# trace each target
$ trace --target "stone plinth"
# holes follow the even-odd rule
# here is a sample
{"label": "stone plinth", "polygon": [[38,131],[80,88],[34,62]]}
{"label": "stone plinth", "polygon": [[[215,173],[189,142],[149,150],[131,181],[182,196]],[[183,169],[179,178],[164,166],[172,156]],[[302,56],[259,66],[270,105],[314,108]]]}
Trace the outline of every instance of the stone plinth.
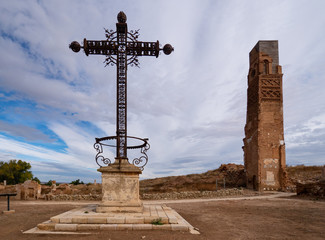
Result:
{"label": "stone plinth", "polygon": [[127,159],[116,159],[115,163],[109,166],[105,167],[101,167],[98,171],[102,173],[102,191],[103,195],[101,204],[97,205],[96,212],[100,213],[111,212],[143,212],[143,205],[139,198],[139,176],[142,172],[139,168],[131,164],[129,164]]}
{"label": "stone plinth", "polygon": [[10,210],[6,211],[3,211],[3,214],[11,214],[15,213],[15,210]]}

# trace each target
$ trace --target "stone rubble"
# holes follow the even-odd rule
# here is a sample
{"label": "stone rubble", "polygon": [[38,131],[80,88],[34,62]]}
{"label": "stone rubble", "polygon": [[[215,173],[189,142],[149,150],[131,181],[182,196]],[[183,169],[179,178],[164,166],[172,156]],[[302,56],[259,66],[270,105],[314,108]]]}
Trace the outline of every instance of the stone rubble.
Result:
{"label": "stone rubble", "polygon": [[[231,188],[233,189],[223,189],[216,191],[195,191],[177,192],[155,193],[143,193],[139,195],[142,200],[155,200],[178,199],[188,199],[207,198],[224,197],[231,196],[244,195],[244,189]],[[93,194],[85,194],[84,195],[80,194],[73,195],[65,194],[56,194],[58,195],[50,194],[45,194],[45,200],[56,201],[92,201],[92,200],[96,201],[100,201],[103,195],[99,194]]]}
{"label": "stone rubble", "polygon": [[325,180],[319,180],[321,181],[313,182],[297,183],[296,185],[297,195],[301,195],[310,196],[316,197],[325,198]]}

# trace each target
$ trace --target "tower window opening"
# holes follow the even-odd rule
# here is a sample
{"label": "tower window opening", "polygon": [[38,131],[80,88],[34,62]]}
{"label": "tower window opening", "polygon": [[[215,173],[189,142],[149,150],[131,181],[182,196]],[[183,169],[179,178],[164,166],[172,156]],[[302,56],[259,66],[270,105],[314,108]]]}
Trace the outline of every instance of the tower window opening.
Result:
{"label": "tower window opening", "polygon": [[264,74],[269,74],[270,73],[269,70],[269,61],[268,60],[264,60]]}

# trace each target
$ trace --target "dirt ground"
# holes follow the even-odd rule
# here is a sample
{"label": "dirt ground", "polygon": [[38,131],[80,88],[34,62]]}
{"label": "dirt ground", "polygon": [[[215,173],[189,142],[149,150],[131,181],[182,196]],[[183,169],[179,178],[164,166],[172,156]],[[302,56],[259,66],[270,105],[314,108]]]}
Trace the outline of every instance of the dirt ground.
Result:
{"label": "dirt ground", "polygon": [[[0,240],[34,239],[60,239],[71,240],[76,239],[80,240],[97,239],[125,240],[142,239],[149,240],[190,239],[267,239],[325,239],[325,201],[317,201],[302,199],[292,198],[282,198],[264,199],[213,201],[190,203],[183,202],[166,204],[174,209],[181,215],[193,226],[199,229],[200,235],[193,235],[187,232],[155,231],[121,231],[94,233],[87,235],[47,235],[23,234],[22,232],[30,229],[54,216],[79,206],[86,203],[73,202],[67,203],[39,201],[11,201],[11,209],[15,209],[16,213],[8,215],[0,214]],[[6,210],[6,201],[2,199],[0,202],[0,211]]]}

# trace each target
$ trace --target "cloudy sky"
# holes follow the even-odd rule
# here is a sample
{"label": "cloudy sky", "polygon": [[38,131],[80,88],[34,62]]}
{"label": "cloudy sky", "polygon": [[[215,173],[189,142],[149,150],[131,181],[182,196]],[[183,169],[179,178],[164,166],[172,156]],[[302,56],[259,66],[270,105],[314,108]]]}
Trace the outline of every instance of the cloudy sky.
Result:
{"label": "cloudy sky", "polygon": [[[85,182],[100,181],[100,173],[94,159],[96,152],[93,146],[95,138],[115,135],[116,67],[104,67],[105,56],[85,56],[84,52],[74,53],[67,47],[72,40],[82,41],[84,37],[91,40],[105,40],[104,28],[114,30],[118,11],[126,12],[129,31],[140,29],[140,41],[159,41],[163,44],[171,43],[175,50],[170,56],[140,57],[140,67],[128,68],[128,136],[148,137],[152,148],[148,151],[149,161],[141,177],[146,178],[202,172],[217,168],[223,163],[243,163],[242,141],[244,134],[248,64],[248,53],[259,40],[278,40],[280,63],[283,67],[285,136],[287,164],[322,165],[325,161],[325,0],[307,0],[246,0],[182,0],[76,1],[51,0],[27,1],[9,0],[0,2],[0,160],[21,159],[32,163],[32,173],[42,181],[53,179],[60,181],[71,181],[79,178]],[[113,150],[106,154],[114,156]]]}

